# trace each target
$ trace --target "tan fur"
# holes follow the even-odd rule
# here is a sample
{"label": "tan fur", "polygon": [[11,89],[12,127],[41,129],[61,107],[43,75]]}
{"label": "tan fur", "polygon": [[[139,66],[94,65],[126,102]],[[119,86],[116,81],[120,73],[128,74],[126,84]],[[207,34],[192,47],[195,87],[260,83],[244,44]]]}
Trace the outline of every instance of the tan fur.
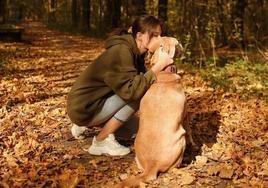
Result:
{"label": "tan fur", "polygon": [[162,72],[157,75],[157,82],[152,85],[141,100],[140,109],[140,119],[139,128],[134,144],[136,155],[136,160],[138,164],[143,171],[141,175],[128,180],[122,183],[120,187],[137,187],[141,181],[147,181],[156,179],[158,172],[164,172],[172,168],[180,165],[183,158],[184,151],[186,146],[185,131],[182,124],[185,114],[186,98],[181,84],[180,83],[178,75],[166,72]]}
{"label": "tan fur", "polygon": [[166,52],[170,55],[169,56],[173,58],[175,54],[175,52],[176,50],[178,54],[181,54],[183,50],[183,48],[179,41],[175,38],[171,37],[161,37],[161,48],[158,48],[153,54],[149,52],[148,52],[147,56],[145,60],[145,64],[147,68],[148,69],[149,69],[155,64],[156,64],[159,57],[159,51],[162,50],[165,52]]}
{"label": "tan fur", "polygon": [[[120,185],[120,187],[138,187],[141,181],[149,181],[157,178],[158,172],[164,172],[172,168],[180,165],[182,160],[186,145],[186,137],[185,139],[186,132],[182,124],[183,124],[186,112],[186,97],[182,86],[180,82],[180,76],[173,73],[162,71],[157,76],[157,82],[152,85],[143,97],[140,104],[140,117],[139,128],[134,144],[136,155],[136,161],[138,165],[143,171],[141,175],[127,180]],[[167,48],[175,48],[176,42],[171,38],[167,37],[165,40],[170,42],[171,45]],[[153,56],[152,62],[157,63],[157,50]],[[170,50],[169,52],[174,55],[174,52]]]}

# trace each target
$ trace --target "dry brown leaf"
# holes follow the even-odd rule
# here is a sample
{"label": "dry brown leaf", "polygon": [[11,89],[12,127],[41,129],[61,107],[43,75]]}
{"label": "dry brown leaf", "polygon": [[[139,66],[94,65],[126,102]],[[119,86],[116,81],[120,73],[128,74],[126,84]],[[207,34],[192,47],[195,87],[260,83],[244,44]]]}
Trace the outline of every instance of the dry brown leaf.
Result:
{"label": "dry brown leaf", "polygon": [[[33,23],[26,23],[31,41],[31,45],[23,43],[10,43],[0,42],[0,52],[10,51],[15,53],[8,58],[10,62],[6,67],[7,72],[0,70],[1,79],[0,86],[0,146],[0,168],[2,173],[0,186],[19,187],[61,187],[60,182],[65,186],[74,187],[78,185],[82,187],[98,186],[103,188],[109,182],[120,181],[120,174],[136,174],[140,172],[134,164],[134,157],[130,155],[120,158],[102,157],[94,157],[82,151],[83,146],[87,146],[92,140],[74,141],[69,141],[71,122],[66,113],[66,97],[75,79],[91,60],[97,57],[105,49],[100,45],[101,41],[91,38],[49,30],[38,22]],[[164,176],[165,185],[161,185],[162,181],[156,181],[151,184],[142,184],[143,187],[155,187],[167,186],[173,187],[172,182],[178,182],[185,175],[185,186],[190,183],[194,187],[201,187],[216,186],[219,181],[226,181],[219,178],[227,179],[233,182],[239,187],[265,187],[268,183],[267,175],[268,171],[267,153],[268,127],[268,106],[266,102],[257,98],[249,98],[245,101],[236,93],[226,93],[217,89],[209,88],[198,74],[188,74],[186,71],[182,80],[186,89],[190,115],[191,115],[190,124],[194,126],[193,132],[194,140],[199,146],[208,145],[199,149],[202,157],[196,159],[196,163],[187,160],[187,168],[173,169],[171,174]],[[186,152],[185,156],[192,160],[197,154],[193,152]],[[206,162],[205,158],[214,160],[215,164]],[[66,171],[61,169],[70,169]]]}
{"label": "dry brown leaf", "polygon": [[234,169],[232,167],[228,166],[224,166],[224,167],[220,169],[219,177],[223,179],[231,179],[234,173]]}
{"label": "dry brown leaf", "polygon": [[66,172],[64,172],[64,175],[60,175],[60,184],[62,188],[75,188],[79,182],[79,179],[77,175],[72,173],[70,174],[67,173],[66,175]]}
{"label": "dry brown leaf", "polygon": [[127,179],[128,175],[129,174],[123,173],[125,174],[120,174],[119,176],[121,180],[123,180]]}
{"label": "dry brown leaf", "polygon": [[207,173],[211,176],[217,175],[220,171],[221,170],[221,166],[219,165],[212,165],[214,166],[209,166],[207,170]]}
{"label": "dry brown leaf", "polygon": [[206,156],[196,156],[196,160],[195,163],[198,167],[202,167],[203,166],[207,163],[208,159]]}
{"label": "dry brown leaf", "polygon": [[3,153],[3,157],[5,157],[7,164],[11,167],[18,167],[19,165],[18,164],[18,160],[11,154],[13,153],[8,153],[8,151],[4,151]]}
{"label": "dry brown leaf", "polygon": [[182,176],[180,180],[179,179],[179,184],[182,185],[188,185],[192,184],[195,180],[195,177],[188,173],[184,173],[186,174],[182,174]]}
{"label": "dry brown leaf", "polygon": [[147,184],[143,182],[140,182],[139,187],[142,188],[146,188],[147,186]]}

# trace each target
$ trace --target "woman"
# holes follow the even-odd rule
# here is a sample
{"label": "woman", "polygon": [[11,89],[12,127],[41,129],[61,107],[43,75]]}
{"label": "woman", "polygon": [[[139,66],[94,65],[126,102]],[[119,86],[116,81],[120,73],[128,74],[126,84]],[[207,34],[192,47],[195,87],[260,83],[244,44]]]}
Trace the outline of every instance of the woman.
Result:
{"label": "woman", "polygon": [[115,35],[108,39],[106,45],[106,50],[92,63],[85,70],[78,78],[68,95],[67,106],[68,115],[74,124],[71,130],[74,137],[79,138],[88,127],[97,126],[103,126],[98,135],[93,138],[93,142],[88,151],[93,155],[99,155],[106,154],[114,156],[121,155],[125,155],[130,152],[129,148],[121,145],[115,140],[113,133],[129,119],[138,109],[140,100],[150,86],[156,79],[155,75],[174,61],[165,53],[161,54],[157,64],[152,67],[146,73],[144,63],[144,54],[147,50],[154,52],[160,45],[161,25],[158,19],[149,15],[145,15],[139,17],[133,22],[131,34]]}

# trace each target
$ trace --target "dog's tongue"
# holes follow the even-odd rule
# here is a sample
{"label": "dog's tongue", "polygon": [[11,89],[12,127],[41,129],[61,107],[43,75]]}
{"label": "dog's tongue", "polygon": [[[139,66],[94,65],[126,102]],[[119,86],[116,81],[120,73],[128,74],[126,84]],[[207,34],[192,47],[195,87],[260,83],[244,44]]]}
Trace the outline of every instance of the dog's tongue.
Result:
{"label": "dog's tongue", "polygon": [[165,68],[164,71],[171,73],[176,73],[177,71],[176,67],[173,63],[173,65],[170,65]]}

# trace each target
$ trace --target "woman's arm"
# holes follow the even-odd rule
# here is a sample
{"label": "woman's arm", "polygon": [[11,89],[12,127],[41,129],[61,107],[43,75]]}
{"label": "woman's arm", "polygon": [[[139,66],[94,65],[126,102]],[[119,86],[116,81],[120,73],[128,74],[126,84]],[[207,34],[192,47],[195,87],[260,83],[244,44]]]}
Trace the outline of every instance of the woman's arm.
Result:
{"label": "woman's arm", "polygon": [[[126,100],[137,100],[141,98],[156,79],[155,73],[151,70],[150,70],[143,74],[139,74],[137,70],[134,65],[134,59],[132,51],[128,48],[122,45],[118,45],[109,51],[114,57],[112,61],[110,59],[109,66],[110,68],[105,71],[104,78],[104,82],[118,95],[122,98]],[[109,58],[104,61],[109,61]]]}

